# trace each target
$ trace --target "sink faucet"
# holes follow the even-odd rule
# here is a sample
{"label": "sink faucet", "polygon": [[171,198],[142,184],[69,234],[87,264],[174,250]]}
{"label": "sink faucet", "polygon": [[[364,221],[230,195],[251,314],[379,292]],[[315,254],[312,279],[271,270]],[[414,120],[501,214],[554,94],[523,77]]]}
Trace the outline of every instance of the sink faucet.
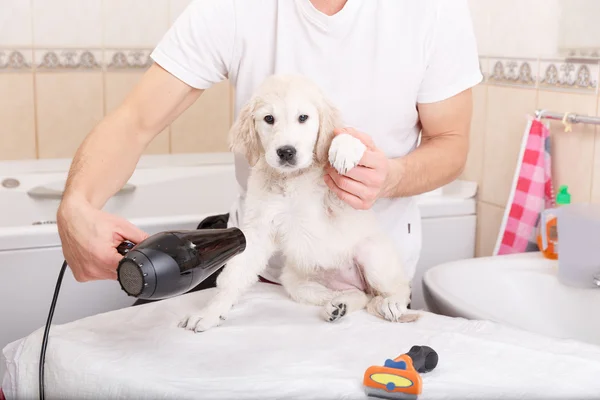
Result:
{"label": "sink faucet", "polygon": [[595,275],[594,274],[593,279],[594,283],[596,286],[600,287],[600,273],[599,273]]}

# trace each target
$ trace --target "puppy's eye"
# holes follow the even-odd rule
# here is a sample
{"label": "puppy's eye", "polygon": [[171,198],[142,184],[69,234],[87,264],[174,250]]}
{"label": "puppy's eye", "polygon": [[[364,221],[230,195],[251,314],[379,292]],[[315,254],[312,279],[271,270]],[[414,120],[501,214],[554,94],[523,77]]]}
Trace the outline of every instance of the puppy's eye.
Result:
{"label": "puppy's eye", "polygon": [[268,124],[273,124],[274,122],[274,117],[271,115],[267,115],[264,117],[264,121]]}
{"label": "puppy's eye", "polygon": [[308,118],[308,115],[300,115],[298,118],[299,122],[301,123],[305,122]]}

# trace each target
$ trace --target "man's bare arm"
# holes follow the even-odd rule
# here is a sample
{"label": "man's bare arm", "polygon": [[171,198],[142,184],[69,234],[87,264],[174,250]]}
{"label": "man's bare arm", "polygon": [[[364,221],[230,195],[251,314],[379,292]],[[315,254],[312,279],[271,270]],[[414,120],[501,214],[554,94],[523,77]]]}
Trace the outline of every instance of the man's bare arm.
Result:
{"label": "man's bare arm", "polygon": [[401,197],[418,195],[433,190],[446,184],[457,178],[462,172],[466,162],[469,146],[469,137],[472,112],[472,91],[469,89],[444,101],[418,105],[419,114],[422,125],[422,136],[420,146],[407,156],[390,160],[388,183],[382,197]]}
{"label": "man's bare arm", "polygon": [[144,75],[138,84],[120,106],[97,125],[84,140],[75,155],[70,169],[63,199],[63,205],[71,201],[84,201],[96,208],[102,208],[109,198],[122,188],[131,176],[143,152],[149,143],[200,96],[204,91],[190,87],[154,63]]}

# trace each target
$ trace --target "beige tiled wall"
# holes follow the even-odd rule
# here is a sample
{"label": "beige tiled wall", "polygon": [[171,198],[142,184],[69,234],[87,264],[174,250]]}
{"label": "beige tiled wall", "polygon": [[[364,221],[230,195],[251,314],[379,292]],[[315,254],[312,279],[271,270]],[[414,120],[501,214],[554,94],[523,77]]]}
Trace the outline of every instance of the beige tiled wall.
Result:
{"label": "beige tiled wall", "polygon": [[[36,132],[34,120],[35,109],[34,104],[34,79],[32,74],[24,74],[8,73],[0,75],[0,159],[27,159],[36,157]],[[12,94],[10,96],[4,95],[8,93]]]}
{"label": "beige tiled wall", "polygon": [[[0,0],[0,160],[71,157],[83,139],[105,115],[116,108],[138,81],[151,62],[148,55],[170,26],[188,5],[191,0]],[[196,103],[152,142],[146,150],[148,154],[227,151],[226,135],[232,120],[232,106],[233,92],[228,82],[223,82],[207,90]]]}
{"label": "beige tiled wall", "polygon": [[[42,158],[56,158],[71,157],[87,133],[109,112],[118,106],[141,77],[142,72],[106,72],[100,71],[16,73],[0,73],[0,93],[9,93],[11,96],[0,96],[0,160]],[[233,94],[230,83],[226,81],[209,89],[169,127],[159,134],[146,150],[146,154],[156,154],[190,152],[213,152],[228,151],[226,137],[232,118],[231,106]]]}
{"label": "beige tiled wall", "polygon": [[[485,77],[485,81],[474,89],[474,113],[471,128],[471,149],[463,178],[479,182],[478,202],[477,256],[487,256],[492,254],[510,192],[528,116],[533,116],[537,108],[563,113],[567,112],[600,117],[598,90],[599,70],[597,64],[571,64],[557,59],[551,63],[525,59],[521,60],[482,57],[482,67]],[[594,125],[574,124],[571,132],[566,132],[562,122],[546,120],[550,125],[552,153],[553,179],[555,187],[564,184],[568,185],[574,202],[600,202],[600,139],[596,140],[600,134]],[[522,65],[528,62],[531,72],[520,75],[509,68],[499,69],[498,64],[505,66],[516,62],[515,70],[527,71]],[[552,79],[552,64],[560,72],[556,79]],[[564,72],[571,70],[570,75]]]}
{"label": "beige tiled wall", "polygon": [[233,93],[231,85],[227,82],[222,82],[212,87],[207,91],[185,112],[171,125],[171,151],[175,153],[200,152],[210,152],[227,151],[227,132],[233,117],[231,108]]}

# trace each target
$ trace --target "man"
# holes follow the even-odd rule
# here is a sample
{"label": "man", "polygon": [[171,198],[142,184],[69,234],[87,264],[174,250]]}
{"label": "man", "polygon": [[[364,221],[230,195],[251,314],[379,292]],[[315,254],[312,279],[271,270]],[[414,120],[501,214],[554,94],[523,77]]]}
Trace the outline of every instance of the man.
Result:
{"label": "man", "polygon": [[[78,281],[116,278],[116,266],[121,257],[114,248],[125,239],[140,243],[147,235],[128,222],[101,210],[106,201],[127,182],[147,144],[197,99],[209,86],[228,78],[236,88],[235,109],[237,113],[263,79],[274,73],[301,73],[314,80],[341,111],[348,131],[362,140],[370,149],[350,177],[342,177],[329,170],[325,181],[344,201],[357,208],[373,208],[403,254],[409,276],[413,276],[421,248],[421,227],[419,211],[412,196],[440,187],[458,177],[466,161],[472,104],[470,89],[482,80],[467,0],[195,0],[178,19],[151,55],[155,62],[121,106],[106,118],[88,135],[75,155],[58,215],[58,225],[65,257]],[[237,227],[243,218],[243,199],[249,166],[241,155],[236,155],[236,175],[240,188],[240,199],[219,223]],[[279,263],[274,260],[263,278],[277,283]],[[210,219],[201,227],[212,227]]]}

